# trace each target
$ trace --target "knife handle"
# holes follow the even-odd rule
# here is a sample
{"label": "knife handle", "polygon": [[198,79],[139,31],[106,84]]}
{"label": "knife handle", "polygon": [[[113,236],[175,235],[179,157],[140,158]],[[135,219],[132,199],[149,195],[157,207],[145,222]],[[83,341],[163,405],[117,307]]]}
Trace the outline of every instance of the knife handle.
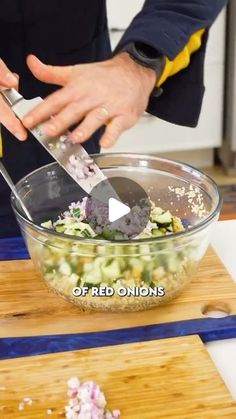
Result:
{"label": "knife handle", "polygon": [[7,88],[5,89],[0,89],[0,92],[3,97],[8,104],[10,104],[10,106],[12,106],[18,102],[24,97],[18,93],[16,89],[12,88]]}

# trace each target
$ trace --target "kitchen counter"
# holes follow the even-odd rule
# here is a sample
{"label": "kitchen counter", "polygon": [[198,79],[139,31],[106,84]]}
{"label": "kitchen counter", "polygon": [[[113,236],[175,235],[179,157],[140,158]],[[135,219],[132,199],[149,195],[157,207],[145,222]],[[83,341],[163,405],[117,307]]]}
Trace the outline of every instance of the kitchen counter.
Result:
{"label": "kitchen counter", "polygon": [[[219,372],[224,380],[232,395],[236,400],[236,339],[228,339],[215,342],[211,342],[206,344],[207,349],[215,364]],[[231,275],[236,283],[236,220],[228,220],[219,222],[215,225],[212,236],[211,244]]]}

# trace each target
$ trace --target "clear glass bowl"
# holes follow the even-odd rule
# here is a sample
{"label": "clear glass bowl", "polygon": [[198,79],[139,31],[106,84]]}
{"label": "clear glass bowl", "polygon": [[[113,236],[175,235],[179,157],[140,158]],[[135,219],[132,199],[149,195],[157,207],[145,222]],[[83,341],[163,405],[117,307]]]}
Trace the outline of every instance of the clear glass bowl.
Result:
{"label": "clear glass bowl", "polygon": [[[66,210],[69,204],[82,198],[84,194],[80,188],[57,163],[47,165],[29,174],[17,184],[17,190],[35,222],[30,222],[23,215],[19,205],[12,196],[12,205],[33,262],[48,286],[58,294],[84,310],[111,311],[139,311],[165,303],[174,298],[190,281],[209,244],[211,226],[218,218],[221,205],[221,201],[216,184],[207,176],[194,168],[182,163],[149,156],[134,154],[103,154],[93,156],[107,177],[126,177],[133,180],[146,190],[153,201],[159,206],[182,218],[186,228],[184,232],[156,238],[128,241],[110,241],[80,238],[62,234],[40,227],[41,223],[50,219],[56,220],[61,213]],[[110,296],[101,296],[105,289],[110,292]],[[81,296],[81,280],[85,288]],[[99,288],[99,296],[94,294]]]}

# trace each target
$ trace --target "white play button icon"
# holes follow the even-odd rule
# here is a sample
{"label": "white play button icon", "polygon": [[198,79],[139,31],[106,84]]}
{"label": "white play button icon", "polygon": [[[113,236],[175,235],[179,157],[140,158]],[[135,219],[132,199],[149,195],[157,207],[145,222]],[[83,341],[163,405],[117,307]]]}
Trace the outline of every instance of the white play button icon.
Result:
{"label": "white play button icon", "polygon": [[111,192],[111,188],[107,188],[107,180],[99,182],[93,189],[90,195],[90,199],[87,199],[85,211],[87,218],[91,220],[92,226],[94,222],[98,227],[98,238],[106,237],[107,240],[128,240],[134,238],[141,233],[148,223],[151,209],[151,205],[146,192],[139,184],[128,178],[111,176],[109,180],[115,193],[114,196]]}
{"label": "white play button icon", "polygon": [[120,201],[116,199],[112,198],[110,198],[108,203],[109,207],[109,222],[111,222],[111,223],[116,221],[129,213],[130,213],[130,207],[124,204]]}

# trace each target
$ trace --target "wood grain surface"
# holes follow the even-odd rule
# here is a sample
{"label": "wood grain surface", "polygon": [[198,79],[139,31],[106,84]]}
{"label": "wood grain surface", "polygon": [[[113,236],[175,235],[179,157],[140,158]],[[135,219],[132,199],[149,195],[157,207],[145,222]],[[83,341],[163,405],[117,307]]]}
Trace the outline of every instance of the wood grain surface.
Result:
{"label": "wood grain surface", "polygon": [[202,262],[198,273],[189,286],[184,290],[180,296],[168,304],[147,311],[135,313],[118,313],[112,314],[108,313],[80,312],[78,308],[67,302],[50,291],[36,272],[30,260],[0,262],[0,337],[28,336],[99,331],[123,328],[183,320],[204,318],[202,311],[209,304],[215,307],[221,306],[231,314],[236,314],[236,285],[212,249],[209,249]]}
{"label": "wood grain surface", "polygon": [[[205,347],[197,336],[189,336],[139,343],[54,354],[0,361],[0,417],[4,419],[35,419],[48,417],[55,418],[62,412],[67,401],[66,390],[66,381],[72,376],[78,376],[82,381],[91,379],[97,382],[105,393],[109,408],[119,408],[121,412],[121,419],[157,419],[166,418],[185,419],[236,418],[236,406],[206,351]],[[25,405],[23,410],[17,409],[24,397],[30,397],[33,401],[32,405]],[[46,409],[52,409],[52,415],[46,416]]]}

